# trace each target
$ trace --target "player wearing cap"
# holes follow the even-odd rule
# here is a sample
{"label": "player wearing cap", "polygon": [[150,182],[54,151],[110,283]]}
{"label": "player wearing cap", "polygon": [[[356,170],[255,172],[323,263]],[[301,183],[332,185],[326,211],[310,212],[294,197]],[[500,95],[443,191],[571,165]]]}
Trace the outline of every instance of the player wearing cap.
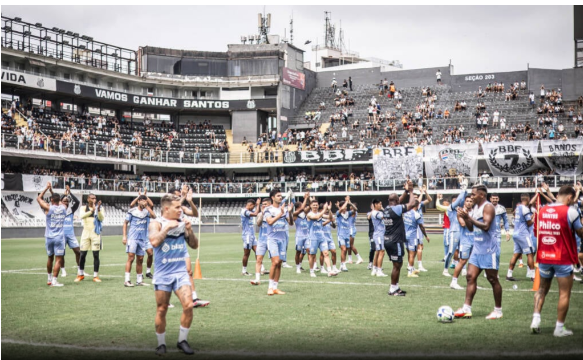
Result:
{"label": "player wearing cap", "polygon": [[569,307],[569,303],[573,281],[573,264],[578,263],[575,234],[583,237],[583,228],[580,215],[573,205],[576,200],[576,191],[571,185],[564,185],[559,189],[556,202],[540,209],[538,220],[539,242],[540,246],[537,255],[537,260],[539,264],[540,280],[540,286],[534,297],[534,312],[530,330],[534,333],[540,333],[541,318],[540,314],[553,279],[556,275],[559,287],[558,315],[553,336],[560,337],[573,335],[572,331],[565,329],[564,324]]}

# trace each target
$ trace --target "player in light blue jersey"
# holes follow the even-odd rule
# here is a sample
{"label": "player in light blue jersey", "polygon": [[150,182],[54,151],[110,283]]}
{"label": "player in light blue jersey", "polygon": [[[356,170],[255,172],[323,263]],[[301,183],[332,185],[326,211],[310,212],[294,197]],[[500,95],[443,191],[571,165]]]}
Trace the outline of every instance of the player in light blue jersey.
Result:
{"label": "player in light blue jersey", "polygon": [[[65,242],[68,247],[74,251],[76,258],[77,268],[79,265],[80,255],[80,251],[79,244],[74,232],[73,221],[74,223],[74,215],[80,205],[80,201],[71,193],[69,185],[66,185],[65,193],[61,198],[61,204],[67,207],[67,214],[64,223],[64,230]],[[61,270],[61,276],[66,278],[67,274],[65,268],[65,260],[66,250],[63,256]]]}
{"label": "player in light blue jersey", "polygon": [[347,250],[348,257],[347,260],[347,264],[353,264],[352,256],[353,252],[357,257],[356,265],[361,264],[363,260],[358,251],[355,245],[354,245],[357,232],[356,224],[356,220],[358,215],[358,209],[355,204],[348,204],[347,210],[352,211],[352,215],[349,217],[350,233],[350,246]]}
{"label": "player in light blue jersey", "polygon": [[324,260],[329,277],[338,275],[332,269],[329,254],[328,242],[324,233],[324,225],[325,221],[324,216],[329,210],[328,204],[324,204],[322,210],[319,212],[319,205],[317,199],[312,199],[310,205],[311,210],[307,215],[309,228],[310,248],[309,256],[310,274],[311,277],[315,277],[316,255],[319,249],[324,256]]}
{"label": "player in light blue jersey", "polygon": [[457,217],[457,208],[463,206],[465,200],[466,194],[466,190],[462,190],[459,196],[452,198],[452,203],[447,208],[447,213],[450,223],[449,235],[448,244],[448,254],[445,260],[443,275],[447,277],[451,276],[448,271],[453,258],[454,258],[454,253],[458,250],[460,238],[460,226]]}
{"label": "player in light blue jersey", "polygon": [[[474,244],[474,232],[469,230],[463,218],[458,213],[458,220],[460,224],[460,239],[459,254],[460,260],[456,266],[450,287],[451,289],[462,290],[465,289],[458,284],[458,276],[466,276],[467,272],[465,268],[471,254]],[[471,197],[466,197],[464,204],[465,211],[472,215],[473,201]]]}
{"label": "player in light blue jersey", "polygon": [[187,354],[191,355],[195,353],[188,344],[187,339],[193,316],[193,301],[191,297],[192,289],[185,261],[188,257],[187,245],[194,249],[198,249],[199,241],[193,231],[190,221],[182,221],[181,197],[171,194],[165,194],[161,199],[161,217],[149,223],[149,239],[154,249],[154,255],[156,272],[153,281],[157,306],[155,321],[155,327],[158,344],[155,354],[164,355],[166,351],[165,333],[166,329],[166,315],[171,294],[175,293],[181,302],[183,311],[180,321],[179,335],[177,345],[178,349]]}
{"label": "player in light blue jersey", "polygon": [[483,185],[476,185],[472,187],[471,195],[474,205],[471,215],[464,209],[460,208],[457,212],[464,221],[468,230],[474,232],[474,246],[470,256],[467,274],[467,285],[465,300],[463,307],[457,310],[454,314],[456,318],[472,318],[472,313],[471,306],[477,290],[477,279],[483,269],[486,272],[488,280],[492,286],[495,304],[495,308],[485,319],[497,319],[502,318],[502,288],[498,280],[499,258],[499,247],[493,224],[495,220],[495,213],[494,206],[487,201],[487,188]]}
{"label": "player in light blue jersey", "polygon": [[263,259],[268,250],[267,233],[267,229],[268,225],[265,219],[264,214],[267,208],[271,206],[272,203],[271,198],[264,198],[261,203],[261,208],[256,220],[256,224],[259,229],[259,234],[257,242],[256,255],[256,265],[255,280],[250,280],[252,285],[260,285],[260,276],[265,273],[265,269],[263,263]]}
{"label": "player in light blue jersey", "polygon": [[[248,199],[245,206],[241,211],[241,225],[242,229],[243,251],[244,253],[242,261],[242,276],[248,276],[252,275],[247,272],[247,265],[251,250],[253,250],[256,255],[257,253],[257,241],[255,237],[254,222],[254,218],[260,213],[260,200],[259,198],[255,201]],[[256,211],[253,211],[254,207]]]}
{"label": "player in light blue jersey", "polygon": [[[344,201],[340,203],[339,202],[335,203],[338,209],[336,213],[336,220],[338,228],[337,235],[338,245],[341,250],[341,265],[340,270],[345,272],[349,271],[346,266],[347,258],[347,249],[351,248],[351,243],[350,239],[352,236],[353,231],[352,228],[351,219],[354,219],[354,211],[348,210],[348,207],[353,205],[350,201],[350,197],[346,196]],[[360,263],[363,261],[360,257]]]}
{"label": "player in light blue jersey", "polygon": [[[148,199],[146,195],[140,195],[137,199],[137,206],[130,209],[126,215],[126,218],[122,229],[123,233],[122,243],[126,246],[126,252],[128,255],[125,268],[125,276],[124,287],[134,287],[130,280],[131,270],[133,262],[136,259],[136,271],[137,275],[136,286],[150,286],[143,282],[143,261],[145,253],[153,251],[149,247],[148,230],[150,219],[156,219],[154,211],[148,205]],[[129,226],[129,235],[128,232],[128,224]]]}
{"label": "player in light blue jersey", "polygon": [[513,276],[513,272],[516,262],[521,254],[527,255],[527,264],[528,266],[527,277],[534,278],[534,256],[536,252],[536,240],[531,229],[533,227],[534,219],[533,214],[529,206],[530,198],[530,197],[527,193],[521,194],[521,203],[517,205],[514,214],[514,230],[513,234],[514,246],[514,253],[510,261],[509,267],[506,278],[507,281],[517,281]]}
{"label": "player in light blue jersey", "polygon": [[309,204],[310,196],[309,192],[305,192],[303,202],[296,202],[293,214],[296,231],[295,239],[296,247],[295,261],[296,267],[296,273],[300,274],[303,269],[301,265],[306,251],[309,251],[309,228],[307,220],[307,213],[309,210]]}
{"label": "player in light blue jersey", "polygon": [[[421,218],[421,222],[423,223],[423,213],[426,206],[434,200],[432,198],[426,189],[426,185],[423,185],[420,192],[419,199],[419,206],[417,210]],[[427,269],[424,268],[422,264],[422,255],[424,247],[424,243],[423,238],[424,235],[420,227],[418,227],[418,235],[419,243],[417,247],[417,252],[418,270],[421,272],[427,272]],[[426,197],[425,201],[423,198],[424,194]]]}
{"label": "player in light blue jersey", "polygon": [[[324,236],[328,246],[329,255],[331,260],[332,271],[337,274],[341,271],[336,267],[337,257],[336,245],[335,244],[332,235],[332,229],[338,228],[337,226],[334,215],[332,212],[332,203],[328,201],[328,212],[323,215],[324,222],[322,223]],[[320,259],[321,273],[326,274],[328,273],[323,265],[324,265],[324,256],[322,252],[320,252]],[[323,204],[319,204],[319,210],[323,210]]]}
{"label": "player in light blue jersey", "polygon": [[499,243],[501,242],[501,221],[503,224],[506,235],[506,241],[510,241],[509,224],[506,208],[503,205],[499,204],[499,194],[490,194],[490,201],[495,208],[496,217],[494,225],[497,234],[497,238]]}
{"label": "player in light blue jersey", "polygon": [[[52,287],[60,287],[64,285],[60,283],[57,280],[65,250],[64,224],[67,208],[63,205],[59,203],[61,199],[60,195],[52,192],[52,185],[49,181],[44,190],[38,195],[37,200],[46,217],[45,242],[45,246],[48,257],[47,264],[47,273],[48,277],[47,284]],[[50,198],[50,204],[44,201],[44,195],[49,189],[52,194]]]}
{"label": "player in light blue jersey", "polygon": [[[418,277],[419,271],[414,268],[414,261],[416,256],[419,243],[419,230],[421,230],[422,235],[430,242],[425,230],[423,223],[423,219],[417,210],[412,210],[404,213],[403,219],[405,230],[406,243],[408,254],[408,277]],[[418,209],[420,204],[417,195],[415,195],[416,200],[415,209]]]}
{"label": "player in light blue jersey", "polygon": [[[148,239],[146,245],[146,253],[147,257],[146,264],[146,277],[153,280],[153,275],[151,272],[153,261],[153,249]],[[154,209],[154,204],[151,199],[147,195],[147,189],[144,189],[144,195],[147,199],[147,205],[150,209]],[[138,190],[138,196],[131,203],[129,209],[133,208],[137,206],[139,196],[141,196],[142,192]],[[183,214],[185,208],[183,206]],[[169,192],[172,193],[174,192]]]}
{"label": "player in light blue jersey", "polygon": [[373,199],[372,202],[373,209],[368,216],[372,222],[374,229],[373,236],[372,238],[374,243],[375,249],[371,274],[371,276],[386,277],[389,275],[384,274],[382,270],[382,265],[385,252],[384,243],[385,228],[384,217],[382,202],[377,199]]}
{"label": "player in light blue jersey", "polygon": [[288,224],[293,225],[293,218],[292,213],[293,207],[293,203],[289,202],[288,206],[284,206],[282,194],[277,187],[270,192],[270,197],[272,201],[272,205],[265,210],[264,217],[267,224],[267,234],[268,248],[271,258],[271,264],[268,295],[282,295],[286,293],[277,288],[281,273],[281,269],[282,263],[281,256],[285,256],[285,248],[288,228]]}

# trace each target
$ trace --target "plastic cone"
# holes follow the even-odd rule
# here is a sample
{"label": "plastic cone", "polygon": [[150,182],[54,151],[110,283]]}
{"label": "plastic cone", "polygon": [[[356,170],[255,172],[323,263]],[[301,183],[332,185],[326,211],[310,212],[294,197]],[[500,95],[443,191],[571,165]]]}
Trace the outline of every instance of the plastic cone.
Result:
{"label": "plastic cone", "polygon": [[535,277],[531,291],[537,291],[539,290],[540,282],[540,277],[538,265],[535,265]]}
{"label": "plastic cone", "polygon": [[200,264],[198,259],[196,259],[195,265],[194,274],[193,278],[196,279],[202,279],[202,276]]}

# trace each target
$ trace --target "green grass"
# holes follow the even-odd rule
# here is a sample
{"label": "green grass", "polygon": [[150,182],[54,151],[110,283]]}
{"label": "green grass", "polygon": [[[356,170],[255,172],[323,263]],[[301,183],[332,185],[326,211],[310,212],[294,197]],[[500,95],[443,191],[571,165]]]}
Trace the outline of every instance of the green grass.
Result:
{"label": "green grass", "polygon": [[[389,278],[372,278],[365,265],[348,265],[350,271],[332,279],[321,275],[312,280],[307,272],[298,276],[293,269],[284,269],[279,288],[287,292],[285,296],[267,297],[267,275],[260,287],[250,286],[249,278],[241,276],[241,234],[203,234],[201,253],[202,280],[196,282],[198,296],[212,302],[209,307],[195,310],[189,340],[202,358],[232,358],[235,354],[266,358],[278,353],[284,358],[300,356],[306,358],[342,355],[423,355],[512,355],[525,353],[542,356],[546,352],[566,351],[575,356],[583,353],[583,284],[575,283],[566,325],[576,333],[573,337],[557,339],[552,336],[556,316],[557,288],[555,283],[543,310],[542,335],[529,334],[533,303],[532,283],[525,278],[526,268],[514,270],[519,290],[512,290],[513,283],[502,281],[504,319],[489,322],[483,318],[493,309],[493,297],[486,279],[480,276],[479,285],[488,290],[478,290],[473,306],[474,318],[443,325],[436,320],[436,311],[443,304],[456,309],[463,304],[465,292],[448,289],[450,279],[441,276],[443,247],[440,235],[431,236],[434,241],[424,250],[424,265],[429,271],[416,280],[401,276],[400,286],[409,293],[403,298],[388,298]],[[8,358],[115,358],[152,357],[156,342],[154,331],[155,301],[152,287],[123,288],[123,278],[126,256],[120,237],[107,237],[101,256],[101,284],[93,283],[90,278],[74,285],[74,254],[68,249],[67,258],[68,277],[59,279],[66,285],[60,289],[46,286],[46,258],[43,239],[2,240],[2,289],[2,355]],[[176,307],[168,312],[167,343],[172,351],[178,335],[180,308]],[[512,248],[511,243],[503,243],[501,273],[504,278]],[[368,245],[363,233],[357,235],[357,246],[368,258]],[[87,273],[91,273],[93,259],[88,255]],[[288,258],[293,262],[294,247],[290,245]],[[393,267],[385,261],[385,273]],[[249,272],[254,272],[254,262],[250,261]],[[68,348],[61,345],[70,345],[87,348]],[[170,358],[183,356],[172,352]],[[140,349],[116,351],[116,348]],[[465,286],[465,280],[460,278],[460,285]],[[190,250],[194,260],[197,252]],[[179,303],[173,295],[173,303]]]}

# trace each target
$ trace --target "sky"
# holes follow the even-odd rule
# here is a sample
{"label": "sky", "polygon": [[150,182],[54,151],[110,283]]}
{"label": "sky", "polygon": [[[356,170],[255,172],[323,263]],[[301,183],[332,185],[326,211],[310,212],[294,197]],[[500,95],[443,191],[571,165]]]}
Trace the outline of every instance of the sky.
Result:
{"label": "sky", "polygon": [[[573,6],[279,6],[267,5],[264,12],[271,13],[271,33],[283,37],[285,28],[289,39],[289,22],[293,13],[294,22],[294,45],[306,51],[304,61],[311,61],[311,45],[324,43],[325,11],[330,11],[333,24],[344,29],[344,43],[363,57],[372,57],[388,60],[400,60],[405,70],[441,66],[453,63],[455,74],[466,74],[526,70],[528,63],[531,68],[566,69],[574,66],[573,17]],[[227,51],[227,44],[239,44],[241,35],[257,34],[257,14],[264,11],[261,5],[236,6],[232,5],[217,6],[25,6],[3,5],[2,15],[10,17],[18,16],[30,23],[40,22],[48,28],[57,27],[93,37],[97,41],[136,50],[143,45],[201,51]],[[304,46],[308,39],[312,44]]]}

